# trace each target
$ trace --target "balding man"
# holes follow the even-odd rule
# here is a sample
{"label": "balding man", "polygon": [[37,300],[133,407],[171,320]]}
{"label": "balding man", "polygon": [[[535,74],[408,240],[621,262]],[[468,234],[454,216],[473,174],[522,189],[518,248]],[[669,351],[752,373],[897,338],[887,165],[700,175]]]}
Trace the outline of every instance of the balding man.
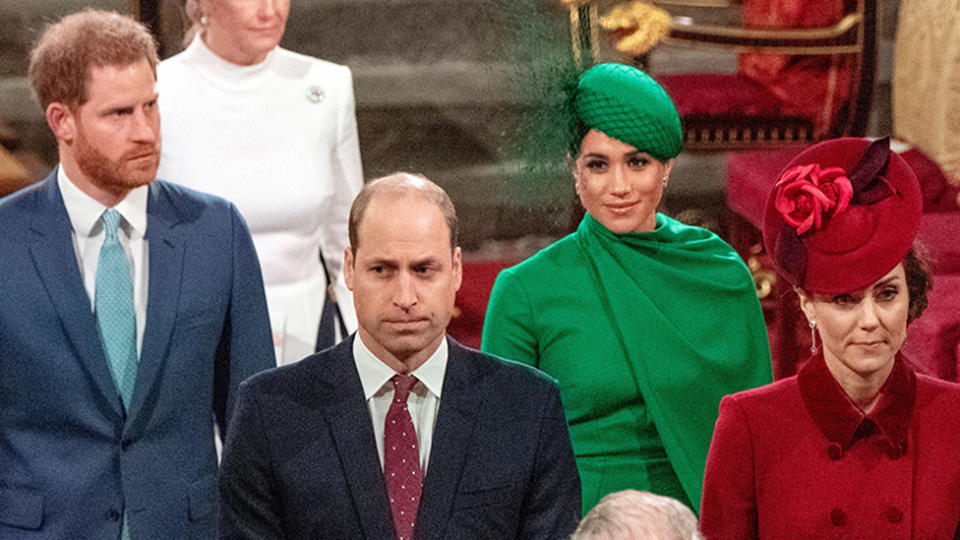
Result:
{"label": "balding man", "polygon": [[513,538],[566,538],[576,527],[580,510],[579,481],[556,382],[532,368],[496,359],[460,345],[445,335],[462,275],[461,252],[457,244],[457,216],[449,197],[439,186],[420,176],[400,173],[367,183],[352,205],[344,270],[347,286],[353,291],[359,331],[339,345],[294,364],[265,372],[244,382],[225,450],[221,476],[221,533],[224,538],[508,539]]}

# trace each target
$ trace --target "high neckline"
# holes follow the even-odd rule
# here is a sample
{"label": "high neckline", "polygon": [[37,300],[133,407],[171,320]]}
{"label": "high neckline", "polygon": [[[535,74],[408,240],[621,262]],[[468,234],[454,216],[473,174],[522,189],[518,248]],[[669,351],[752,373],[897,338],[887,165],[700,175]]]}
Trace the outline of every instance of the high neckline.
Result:
{"label": "high neckline", "polygon": [[864,422],[877,426],[893,447],[903,448],[906,443],[910,417],[912,416],[915,397],[916,376],[905,366],[901,354],[897,354],[893,369],[881,388],[876,405],[870,413],[865,414],[857,408],[830,373],[821,351],[805,363],[798,373],[798,382],[805,407],[814,422],[827,439],[842,446],[845,451],[858,440],[858,431]]}
{"label": "high neckline", "polygon": [[264,60],[259,63],[251,65],[238,65],[221,58],[209,48],[198,33],[184,52],[200,75],[212,83],[231,91],[237,91],[257,87],[269,79],[271,65],[276,57],[277,47],[270,51]]}
{"label": "high neckline", "polygon": [[656,215],[656,222],[654,230],[643,232],[636,232],[632,231],[623,233],[617,233],[610,230],[598,220],[589,213],[585,213],[581,226],[588,228],[595,233],[610,238],[621,239],[629,239],[633,238],[647,240],[651,240],[660,234],[667,225],[666,221],[664,216],[658,212]]}

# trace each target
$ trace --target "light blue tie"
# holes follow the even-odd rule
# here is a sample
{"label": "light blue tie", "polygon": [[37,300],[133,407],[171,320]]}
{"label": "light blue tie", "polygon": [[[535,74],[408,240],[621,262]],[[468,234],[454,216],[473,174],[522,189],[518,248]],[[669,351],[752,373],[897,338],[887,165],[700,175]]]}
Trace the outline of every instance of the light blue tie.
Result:
{"label": "light blue tie", "polygon": [[136,333],[136,321],[133,298],[133,289],[130,266],[123,248],[118,238],[118,230],[120,219],[119,213],[111,208],[104,212],[102,219],[105,235],[99,256],[96,276],[95,295],[95,313],[104,349],[115,385],[121,397],[125,409],[127,409],[133,392],[137,368]]}

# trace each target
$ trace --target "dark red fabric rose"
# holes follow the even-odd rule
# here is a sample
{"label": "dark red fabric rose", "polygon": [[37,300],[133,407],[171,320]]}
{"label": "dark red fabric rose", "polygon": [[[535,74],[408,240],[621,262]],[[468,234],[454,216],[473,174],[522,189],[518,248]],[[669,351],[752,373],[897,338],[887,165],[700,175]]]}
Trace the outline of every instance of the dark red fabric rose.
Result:
{"label": "dark red fabric rose", "polygon": [[775,186],[776,191],[775,208],[783,217],[785,222],[796,230],[797,235],[802,235],[811,229],[820,229],[823,225],[824,216],[840,214],[846,209],[853,195],[852,184],[841,167],[832,167],[822,170],[818,164],[809,164],[794,167],[784,173]]}

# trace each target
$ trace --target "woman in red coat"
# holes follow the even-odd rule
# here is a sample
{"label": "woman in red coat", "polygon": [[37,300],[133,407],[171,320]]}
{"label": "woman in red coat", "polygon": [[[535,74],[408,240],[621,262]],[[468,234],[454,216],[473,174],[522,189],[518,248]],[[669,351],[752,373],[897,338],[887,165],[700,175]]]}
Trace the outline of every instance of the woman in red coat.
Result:
{"label": "woman in red coat", "polygon": [[960,386],[913,373],[899,352],[909,323],[923,311],[931,278],[912,248],[921,212],[921,192],[912,172],[883,139],[873,142],[850,138],[823,142],[804,151],[786,168],[767,201],[763,238],[779,272],[795,286],[802,310],[821,345],[796,376],[723,398],[708,457],[701,510],[701,527],[707,538],[882,538],[949,539],[960,533]]}

